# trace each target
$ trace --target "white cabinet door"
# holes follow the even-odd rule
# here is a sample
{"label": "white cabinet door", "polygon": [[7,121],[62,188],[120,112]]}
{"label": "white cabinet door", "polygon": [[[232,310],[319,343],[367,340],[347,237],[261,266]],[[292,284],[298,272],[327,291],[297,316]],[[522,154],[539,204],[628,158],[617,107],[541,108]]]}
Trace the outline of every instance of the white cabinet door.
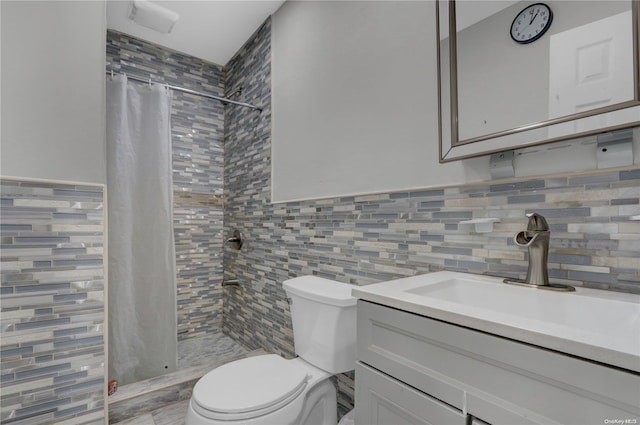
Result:
{"label": "white cabinet door", "polygon": [[356,378],[355,425],[466,425],[466,416],[459,411],[433,398],[358,362],[356,366]]}

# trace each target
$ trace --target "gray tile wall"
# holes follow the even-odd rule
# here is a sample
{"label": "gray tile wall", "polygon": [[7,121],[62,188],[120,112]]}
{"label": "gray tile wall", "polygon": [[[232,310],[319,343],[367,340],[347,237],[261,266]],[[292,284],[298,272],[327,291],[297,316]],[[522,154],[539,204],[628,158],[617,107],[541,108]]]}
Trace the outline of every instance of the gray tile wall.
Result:
{"label": "gray tile wall", "polygon": [[0,422],[4,424],[83,424],[104,423],[104,365],[105,357],[104,334],[103,187],[18,181],[3,179],[0,186],[1,212],[0,236],[1,240],[1,333],[0,352],[1,368],[0,385],[1,393]]}
{"label": "gray tile wall", "polygon": [[[224,255],[225,276],[240,279],[242,287],[225,289],[223,330],[250,348],[264,348],[290,357],[294,353],[289,309],[280,283],[287,278],[311,274],[359,285],[446,269],[481,274],[524,278],[527,266],[526,250],[513,245],[513,235],[527,226],[526,212],[536,211],[546,216],[552,230],[549,264],[552,281],[608,290],[640,293],[640,222],[629,221],[629,216],[640,214],[640,169],[507,181],[411,191],[278,204],[270,204],[270,24],[269,20],[227,65],[226,87],[245,86],[244,101],[265,106],[262,114],[230,105],[226,107],[224,219],[225,235],[238,228],[248,240],[240,252],[226,249]],[[352,374],[338,376],[339,402],[341,413],[352,406],[353,387]],[[500,219],[491,233],[480,233],[459,221],[481,217],[496,217]]]}
{"label": "gray tile wall", "polygon": [[[222,302],[222,222],[224,106],[219,102],[201,97],[174,91],[172,106],[172,133],[174,200],[174,231],[176,250],[178,313],[178,336],[179,340],[219,331],[221,326]],[[221,67],[175,51],[110,30],[107,34],[107,69],[174,85],[223,97],[224,84],[223,71]]]}

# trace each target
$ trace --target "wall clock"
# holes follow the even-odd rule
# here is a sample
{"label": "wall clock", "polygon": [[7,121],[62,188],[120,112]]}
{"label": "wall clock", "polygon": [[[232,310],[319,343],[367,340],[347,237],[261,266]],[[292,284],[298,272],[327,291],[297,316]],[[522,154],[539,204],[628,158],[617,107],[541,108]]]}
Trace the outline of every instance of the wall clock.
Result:
{"label": "wall clock", "polygon": [[510,33],[513,40],[521,44],[526,44],[531,43],[543,36],[546,31],[550,28],[553,20],[553,14],[549,6],[543,3],[535,3],[525,8],[516,15],[511,25]]}

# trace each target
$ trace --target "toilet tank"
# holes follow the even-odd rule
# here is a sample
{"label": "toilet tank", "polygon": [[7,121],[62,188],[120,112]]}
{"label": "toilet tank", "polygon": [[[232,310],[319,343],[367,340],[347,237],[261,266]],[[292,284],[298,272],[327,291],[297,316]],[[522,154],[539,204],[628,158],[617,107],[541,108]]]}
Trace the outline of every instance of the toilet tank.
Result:
{"label": "toilet tank", "polygon": [[355,366],[356,354],[356,298],[351,296],[352,285],[314,276],[304,276],[284,281],[283,286],[290,301],[295,349],[296,354],[309,363],[332,374],[353,370]]}

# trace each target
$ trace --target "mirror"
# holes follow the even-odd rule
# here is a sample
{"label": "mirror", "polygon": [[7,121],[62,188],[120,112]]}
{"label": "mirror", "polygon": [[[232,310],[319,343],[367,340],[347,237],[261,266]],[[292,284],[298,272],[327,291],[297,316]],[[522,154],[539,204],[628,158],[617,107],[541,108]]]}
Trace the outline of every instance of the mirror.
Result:
{"label": "mirror", "polygon": [[552,0],[539,3],[535,1],[474,0],[458,1],[437,0],[436,7],[438,16],[440,107],[440,162],[446,162],[578,137],[640,125],[640,88],[638,19],[640,10],[639,1],[572,1]]}

